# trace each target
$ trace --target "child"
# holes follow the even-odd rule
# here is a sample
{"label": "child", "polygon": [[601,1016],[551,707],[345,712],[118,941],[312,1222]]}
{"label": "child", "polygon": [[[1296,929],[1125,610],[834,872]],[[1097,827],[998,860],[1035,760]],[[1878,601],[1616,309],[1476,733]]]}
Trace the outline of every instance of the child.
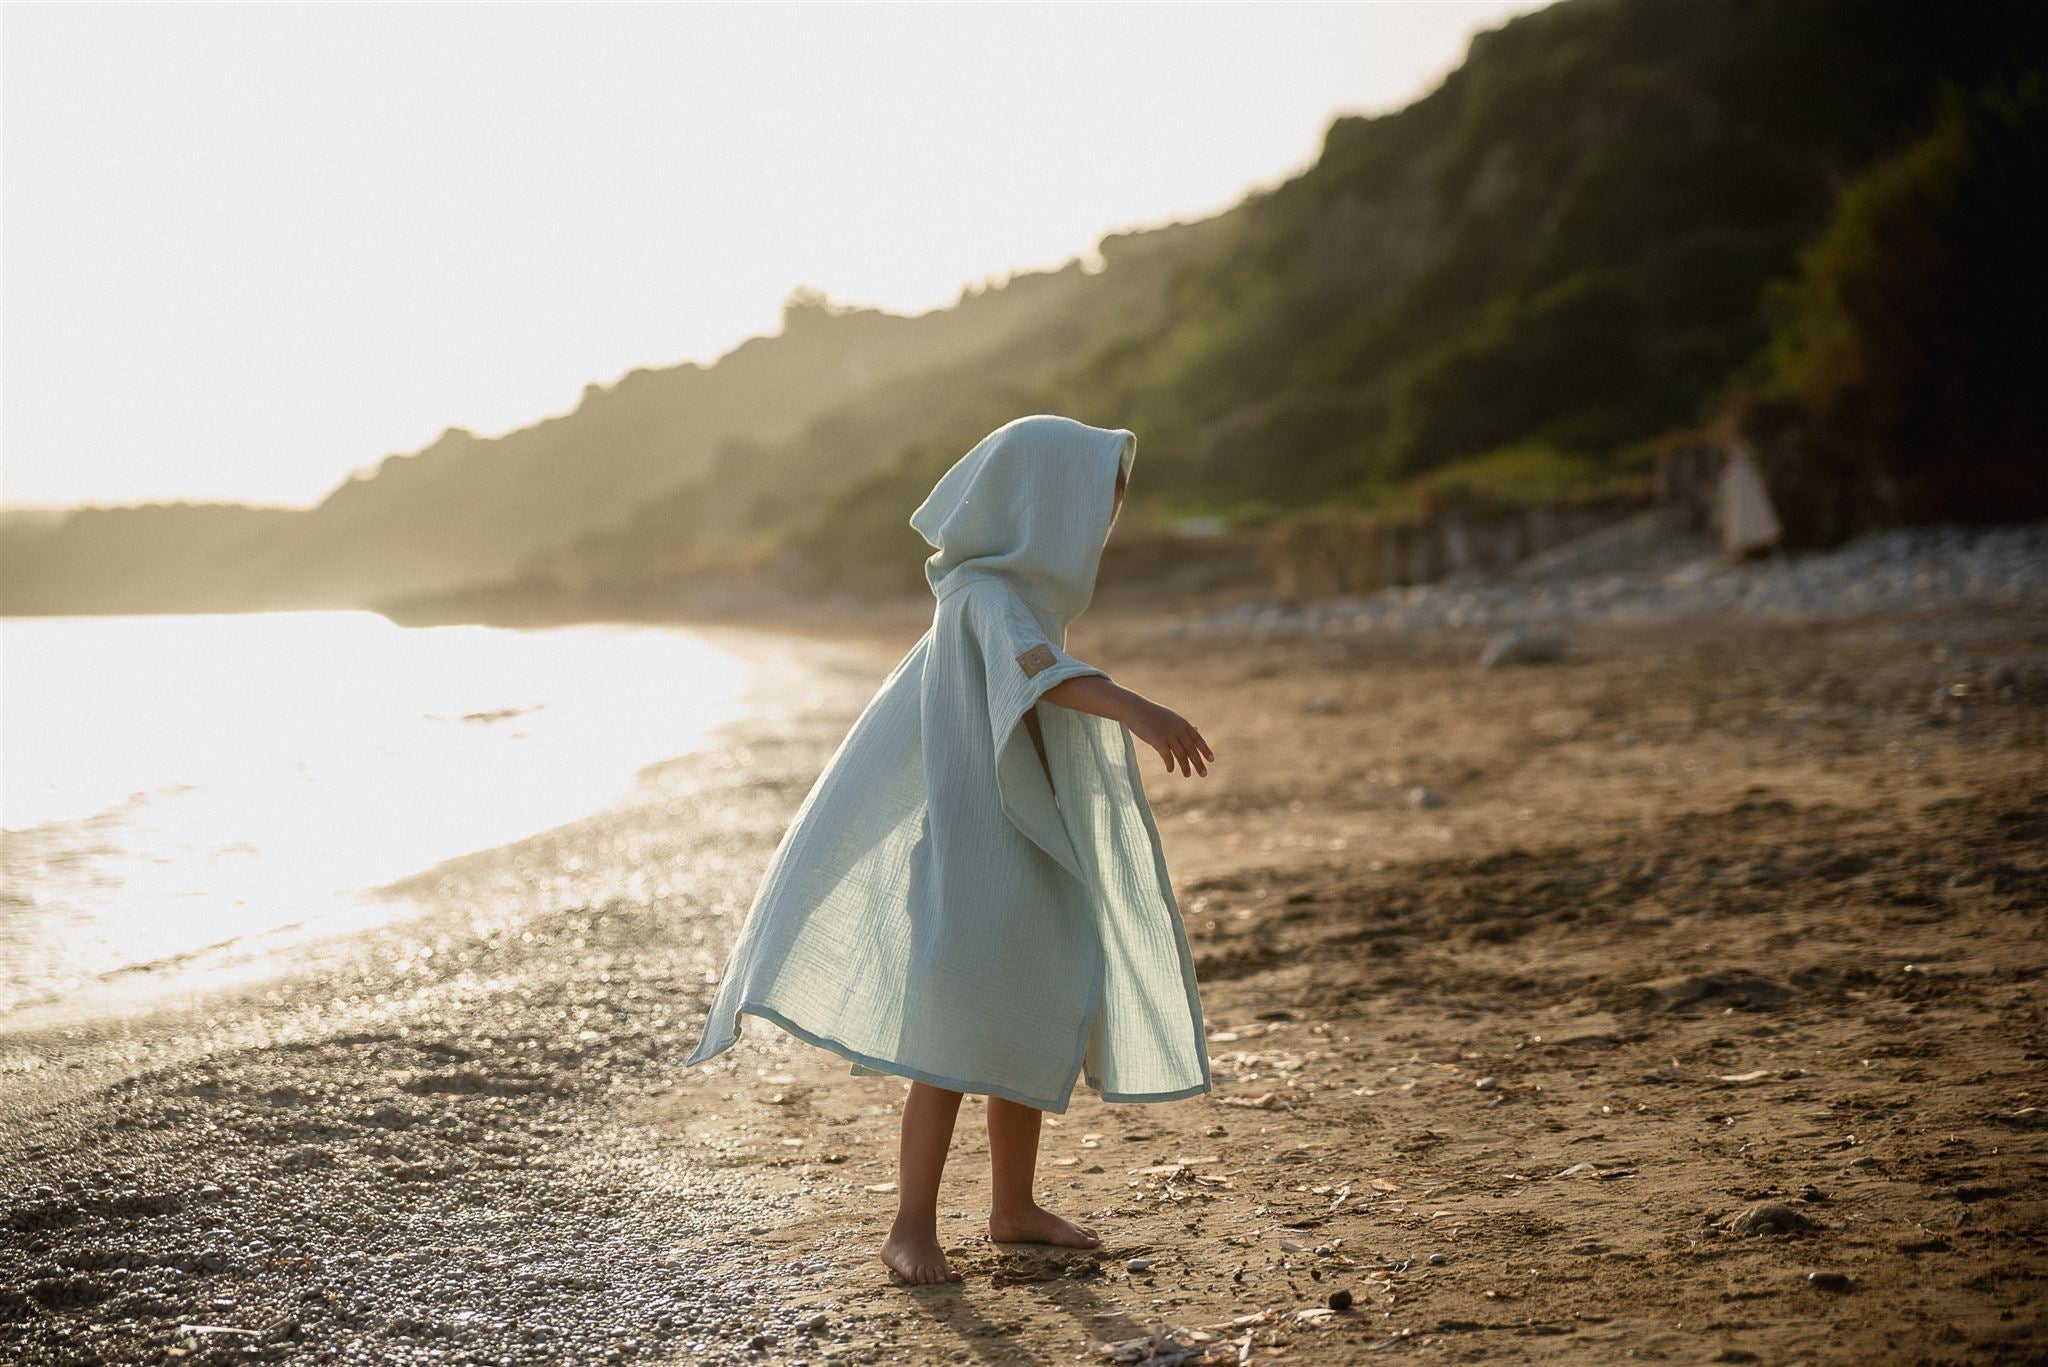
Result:
{"label": "child", "polygon": [[962,1093],[987,1095],[993,1182],[990,1238],[1095,1247],[1097,1235],[1037,1206],[1032,1189],[1041,1112],[1065,1113],[1078,1075],[1109,1102],[1167,1101],[1208,1091],[1211,1078],[1192,959],[1133,747],[1134,733],[1184,776],[1205,773],[1215,754],[1193,724],[1065,653],[1067,624],[1084,609],[1135,458],[1136,436],[1043,413],[1011,421],[982,440],[947,471],[909,521],[934,549],[924,567],[937,601],[932,625],[887,678],[826,765],[776,849],[715,994],[702,1041],[685,1066],[711,1059],[735,1043],[740,1014],[757,1016],[851,1061],[853,1073],[910,1078],[902,1125],[898,1217],[878,1256],[911,1283],[958,1280],[936,1237],[936,1194]]}

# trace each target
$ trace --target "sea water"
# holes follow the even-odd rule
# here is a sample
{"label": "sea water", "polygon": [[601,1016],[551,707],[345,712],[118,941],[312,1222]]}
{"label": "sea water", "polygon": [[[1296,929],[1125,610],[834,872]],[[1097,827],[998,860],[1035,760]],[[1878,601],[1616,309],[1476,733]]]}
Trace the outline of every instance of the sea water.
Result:
{"label": "sea water", "polygon": [[208,956],[260,954],[300,939],[350,931],[407,914],[410,906],[374,889],[460,853],[505,843],[599,810],[631,789],[640,767],[699,748],[743,710],[750,668],[744,659],[684,628],[630,625],[401,628],[373,612],[0,618],[0,1012],[91,996],[95,987]]}

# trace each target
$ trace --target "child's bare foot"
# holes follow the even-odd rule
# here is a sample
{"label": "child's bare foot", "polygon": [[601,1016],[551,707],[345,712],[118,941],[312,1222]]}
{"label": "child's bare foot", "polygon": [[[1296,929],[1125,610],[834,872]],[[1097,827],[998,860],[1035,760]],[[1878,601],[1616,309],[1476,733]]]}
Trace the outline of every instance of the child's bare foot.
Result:
{"label": "child's bare foot", "polygon": [[996,1242],[1034,1242],[1073,1247],[1090,1248],[1100,1246],[1101,1240],[1093,1229],[1075,1224],[1034,1204],[1020,1211],[990,1214],[989,1237]]}
{"label": "child's bare foot", "polygon": [[927,1284],[962,1280],[962,1276],[947,1261],[936,1237],[931,1234],[905,1233],[892,1230],[879,1251],[881,1260],[912,1284]]}

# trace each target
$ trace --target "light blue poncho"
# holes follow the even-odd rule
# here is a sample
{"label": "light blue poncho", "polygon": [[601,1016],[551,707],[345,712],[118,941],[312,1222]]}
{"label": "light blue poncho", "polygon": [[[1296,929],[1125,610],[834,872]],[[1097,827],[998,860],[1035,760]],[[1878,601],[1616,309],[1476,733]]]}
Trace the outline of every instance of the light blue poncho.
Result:
{"label": "light blue poncho", "polygon": [[[757,1016],[852,1061],[854,1073],[885,1073],[1064,1113],[1079,1075],[1109,1102],[1165,1101],[1208,1091],[1210,1071],[1193,963],[1131,735],[1119,722],[1037,699],[1060,681],[1102,671],[1065,653],[1067,624],[1088,606],[1110,524],[1116,476],[1135,462],[1135,434],[1036,414],[997,428],[950,468],[909,521],[935,549],[924,566],[937,600],[933,624],[889,675],[829,760],[776,848],[720,981],[692,1066],[734,1044],[741,1014]],[[1042,766],[1023,719],[1035,707],[1047,755]]]}

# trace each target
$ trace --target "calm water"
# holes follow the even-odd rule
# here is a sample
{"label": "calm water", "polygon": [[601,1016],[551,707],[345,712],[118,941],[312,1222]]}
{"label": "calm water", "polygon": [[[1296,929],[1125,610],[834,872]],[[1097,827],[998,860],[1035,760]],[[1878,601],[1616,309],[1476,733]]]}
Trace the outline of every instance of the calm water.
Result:
{"label": "calm water", "polygon": [[0,619],[0,1011],[61,1000],[149,968],[268,947],[385,921],[410,909],[367,890],[460,853],[504,843],[598,810],[630,790],[639,767],[701,747],[714,728],[741,715],[750,672],[744,660],[683,629],[612,625],[513,630],[480,627],[400,628],[373,613],[346,612]]}

